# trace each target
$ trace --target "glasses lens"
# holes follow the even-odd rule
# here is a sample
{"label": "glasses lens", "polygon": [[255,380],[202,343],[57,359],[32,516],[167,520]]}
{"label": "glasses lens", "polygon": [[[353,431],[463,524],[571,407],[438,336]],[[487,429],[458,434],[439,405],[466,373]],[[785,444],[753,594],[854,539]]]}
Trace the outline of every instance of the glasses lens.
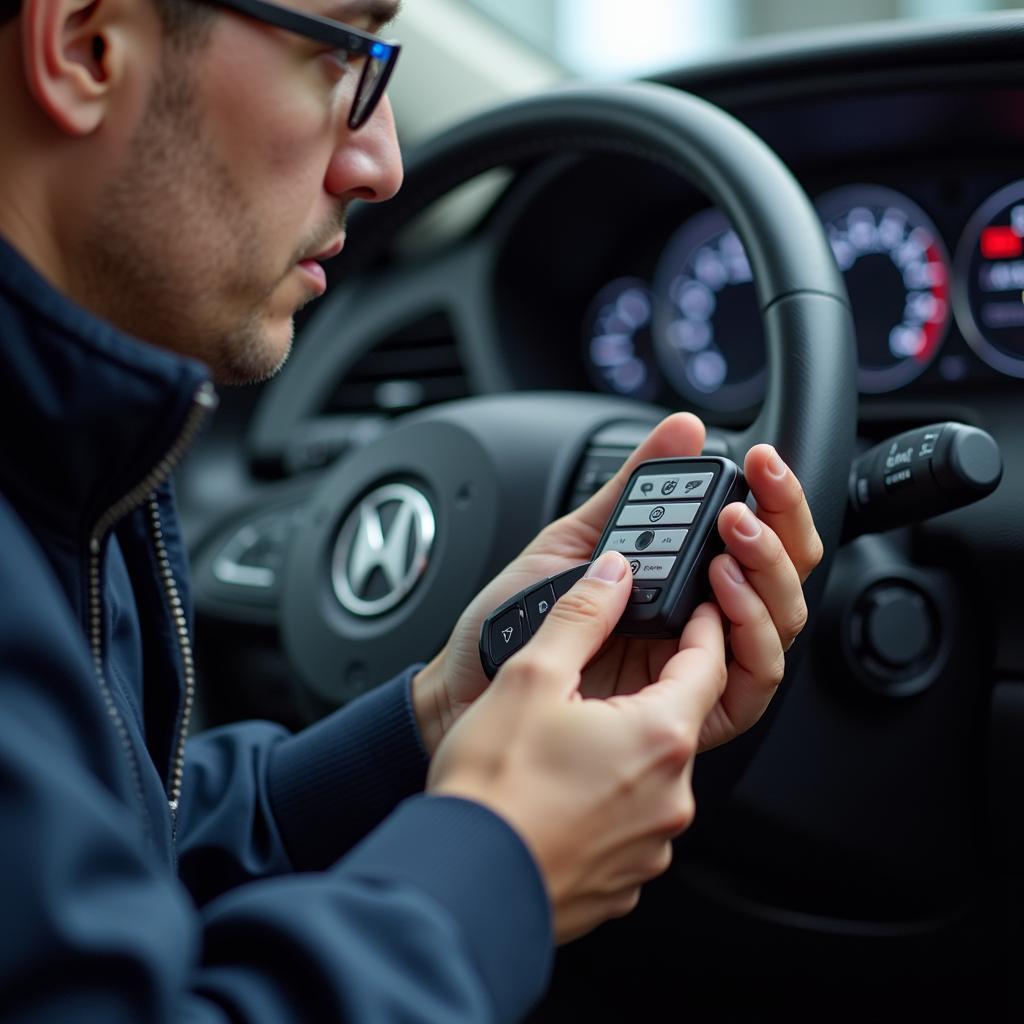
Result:
{"label": "glasses lens", "polygon": [[372,53],[366,57],[350,116],[350,127],[357,128],[366,122],[372,114],[385,89],[397,55],[396,48],[388,51],[382,56],[374,56]]}

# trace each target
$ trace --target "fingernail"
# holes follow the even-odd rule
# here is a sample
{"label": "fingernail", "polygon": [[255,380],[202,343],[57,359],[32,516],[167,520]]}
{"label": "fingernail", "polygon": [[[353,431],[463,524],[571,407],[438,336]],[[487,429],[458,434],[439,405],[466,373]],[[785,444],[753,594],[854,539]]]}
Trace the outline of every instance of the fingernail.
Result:
{"label": "fingernail", "polygon": [[772,453],[765,462],[765,467],[769,475],[778,480],[783,479],[787,472],[787,467],[774,449]]}
{"label": "fingernail", "polygon": [[756,539],[761,533],[761,525],[749,509],[745,509],[735,524],[735,530],[743,537],[750,540]]}
{"label": "fingernail", "polygon": [[741,570],[737,562],[730,557],[726,557],[723,561],[723,567],[726,574],[735,582],[739,584],[745,583],[745,579]]}
{"label": "fingernail", "polygon": [[623,577],[627,568],[627,564],[623,556],[617,552],[606,552],[593,562],[585,574],[585,578],[595,579],[613,583],[620,581]]}

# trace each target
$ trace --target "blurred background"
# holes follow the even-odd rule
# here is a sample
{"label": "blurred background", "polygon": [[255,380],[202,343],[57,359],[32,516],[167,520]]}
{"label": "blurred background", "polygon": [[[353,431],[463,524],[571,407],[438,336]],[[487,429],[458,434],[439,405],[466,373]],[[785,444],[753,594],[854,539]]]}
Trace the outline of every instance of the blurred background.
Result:
{"label": "blurred background", "polygon": [[945,18],[1020,8],[1007,0],[815,0],[514,0],[408,0],[391,34],[406,44],[392,90],[402,136],[410,142],[478,109],[566,78],[610,79],[648,75],[669,68],[727,55],[731,50],[776,35],[878,22],[877,31],[891,31],[893,20]]}

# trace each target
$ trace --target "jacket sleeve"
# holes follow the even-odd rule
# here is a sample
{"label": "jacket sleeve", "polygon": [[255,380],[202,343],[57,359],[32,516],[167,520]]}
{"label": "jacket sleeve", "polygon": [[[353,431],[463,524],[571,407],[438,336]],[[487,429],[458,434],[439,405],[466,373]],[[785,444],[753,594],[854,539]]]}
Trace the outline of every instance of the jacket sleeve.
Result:
{"label": "jacket sleeve", "polygon": [[186,768],[177,837],[181,876],[201,905],[242,882],[298,869],[328,868],[406,798],[423,790],[429,761],[412,710],[410,685],[418,666],[412,666],[399,676],[294,736],[272,722],[248,722],[222,727],[189,739],[186,749]]}
{"label": "jacket sleeve", "polygon": [[0,941],[0,984],[5,1018],[46,1022],[251,1022],[261,1024],[335,1020],[476,1022],[519,1019],[542,992],[551,960],[550,919],[542,882],[525,845],[499,817],[469,801],[419,795],[404,802],[342,858],[323,869],[248,882],[198,908],[141,828],[121,748],[98,693],[85,645],[58,586],[25,532],[13,532],[0,504],[0,793],[0,899],[5,911]]}

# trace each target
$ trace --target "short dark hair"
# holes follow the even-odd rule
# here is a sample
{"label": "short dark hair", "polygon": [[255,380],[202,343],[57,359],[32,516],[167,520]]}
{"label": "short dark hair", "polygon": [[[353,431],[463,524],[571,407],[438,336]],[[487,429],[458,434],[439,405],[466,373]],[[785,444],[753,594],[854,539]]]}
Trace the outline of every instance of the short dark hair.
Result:
{"label": "short dark hair", "polygon": [[[191,0],[152,0],[169,35],[173,37],[186,33],[192,34],[204,29],[214,12],[209,5]],[[0,0],[0,27],[19,15],[23,0]]]}

